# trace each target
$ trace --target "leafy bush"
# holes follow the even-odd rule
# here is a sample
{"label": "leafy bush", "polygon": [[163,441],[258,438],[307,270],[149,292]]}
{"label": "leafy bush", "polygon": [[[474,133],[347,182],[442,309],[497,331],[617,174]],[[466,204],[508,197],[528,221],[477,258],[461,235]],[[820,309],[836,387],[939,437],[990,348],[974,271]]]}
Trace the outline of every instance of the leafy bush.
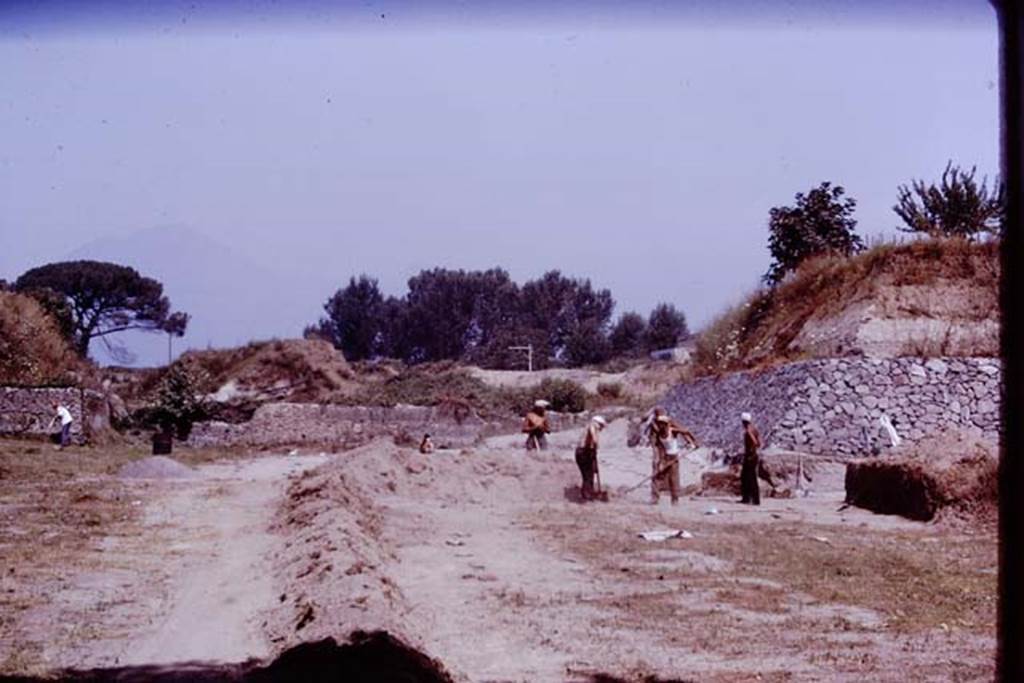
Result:
{"label": "leafy bush", "polygon": [[597,392],[600,397],[608,399],[617,399],[622,397],[623,393],[623,386],[621,382],[602,382],[597,385]]}
{"label": "leafy bush", "polygon": [[208,411],[199,389],[206,381],[204,371],[196,365],[179,362],[171,366],[164,376],[158,389],[156,406],[152,418],[163,427],[174,427],[180,439],[186,439],[190,433],[193,423],[207,417]]}
{"label": "leafy bush", "polygon": [[550,402],[550,408],[555,411],[576,413],[583,412],[586,408],[588,394],[582,385],[572,380],[553,378],[546,378],[531,391],[537,397],[542,397]]}
{"label": "leafy bush", "polygon": [[[380,368],[386,379],[373,381],[356,393],[336,398],[338,402],[347,405],[371,405],[392,407],[398,404],[429,406],[459,406],[462,412],[472,410],[484,417],[518,415],[529,398],[527,392],[510,389],[501,389],[489,386],[453,361],[419,364],[407,367],[394,367],[392,363]],[[367,376],[371,374],[368,367],[357,366],[356,370]]]}
{"label": "leafy bush", "polygon": [[898,203],[892,208],[905,224],[897,228],[906,232],[922,233],[935,237],[941,236],[975,238],[982,234],[1002,234],[1005,209],[1005,189],[998,179],[991,190],[987,186],[987,180],[983,178],[980,187],[975,180],[976,168],[972,167],[969,172],[965,172],[950,161],[942,174],[940,184],[927,185],[921,180],[914,180],[910,187],[902,184],[898,189]]}

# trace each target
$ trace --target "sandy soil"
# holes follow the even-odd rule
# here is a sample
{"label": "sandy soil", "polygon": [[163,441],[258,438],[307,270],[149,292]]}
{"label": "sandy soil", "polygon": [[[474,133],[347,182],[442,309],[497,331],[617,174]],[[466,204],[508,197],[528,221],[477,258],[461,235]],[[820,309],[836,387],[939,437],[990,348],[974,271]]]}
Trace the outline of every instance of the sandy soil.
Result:
{"label": "sandy soil", "polygon": [[[677,506],[649,506],[647,486],[626,492],[649,472],[649,452],[625,447],[625,423],[615,422],[606,431],[600,459],[603,485],[612,492],[611,503],[575,503],[578,475],[569,455],[578,434],[553,434],[550,452],[528,455],[518,448],[521,436],[496,438],[474,450],[442,451],[427,457],[382,441],[336,456],[282,456],[203,466],[198,480],[122,483],[139,514],[99,540],[101,561],[74,561],[51,601],[27,601],[0,644],[0,671],[39,672],[65,666],[85,667],[197,660],[236,661],[272,655],[298,643],[382,627],[442,662],[457,681],[652,680],[990,680],[993,675],[996,547],[994,535],[880,516],[842,506],[841,476],[820,468],[811,498],[767,499],[757,510],[725,497],[687,497]],[[54,638],[32,662],[14,652],[64,620],[89,635]],[[637,535],[649,529],[685,529],[692,537],[649,543]],[[682,483],[696,483],[707,462],[704,451],[688,455]]]}
{"label": "sandy soil", "polygon": [[91,482],[106,491],[116,491],[116,498],[137,514],[75,552],[63,554],[57,578],[39,574],[8,581],[9,591],[39,597],[26,603],[19,619],[0,641],[0,660],[6,668],[29,674],[64,668],[83,669],[190,661],[235,662],[271,654],[272,648],[255,616],[276,600],[273,583],[265,568],[265,557],[276,540],[267,530],[289,475],[324,463],[324,455],[293,456],[280,456],[202,466],[196,476],[180,479],[110,479]]}
{"label": "sandy soil", "polygon": [[[604,674],[635,681],[648,676],[694,680],[986,680],[992,676],[995,544],[992,535],[981,537],[842,507],[841,476],[821,474],[812,498],[769,499],[757,510],[722,497],[684,499],[678,507],[646,505],[647,488],[625,493],[649,471],[649,453],[624,447],[625,426],[612,424],[602,456],[603,484],[613,492],[613,503],[581,505],[572,502],[577,476],[568,456],[576,434],[555,434],[549,454],[527,455],[512,449],[520,437],[497,438],[475,452],[442,452],[427,458],[377,442],[310,473],[293,488],[288,516],[302,532],[301,551],[285,551],[278,564],[293,610],[276,611],[268,620],[278,643],[340,634],[361,624],[390,629],[446,664],[459,680],[589,680]],[[360,507],[372,506],[373,519],[353,520],[329,491],[361,491]],[[641,530],[683,528],[694,537],[651,543],[636,537]],[[686,463],[684,484],[699,479],[703,453],[695,452]],[[359,557],[370,546],[376,555]]]}

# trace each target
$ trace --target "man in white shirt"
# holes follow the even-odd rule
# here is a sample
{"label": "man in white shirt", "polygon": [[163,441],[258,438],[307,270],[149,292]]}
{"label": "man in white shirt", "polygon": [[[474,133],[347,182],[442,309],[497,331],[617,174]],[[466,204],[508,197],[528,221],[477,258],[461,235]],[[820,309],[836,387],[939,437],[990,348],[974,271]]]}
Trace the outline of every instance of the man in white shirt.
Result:
{"label": "man in white shirt", "polygon": [[68,408],[56,401],[52,401],[52,405],[56,413],[49,424],[48,429],[53,427],[54,422],[59,420],[61,426],[60,447],[64,448],[70,444],[70,432],[71,426],[74,420]]}

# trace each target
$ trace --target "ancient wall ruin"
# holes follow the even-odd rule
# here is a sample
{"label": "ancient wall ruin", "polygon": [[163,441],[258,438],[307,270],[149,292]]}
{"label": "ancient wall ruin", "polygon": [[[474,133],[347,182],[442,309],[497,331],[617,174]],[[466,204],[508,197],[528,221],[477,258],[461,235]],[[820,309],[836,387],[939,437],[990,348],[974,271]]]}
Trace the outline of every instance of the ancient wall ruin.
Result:
{"label": "ancient wall ruin", "polygon": [[59,430],[58,426],[49,426],[55,413],[51,401],[56,401],[68,408],[74,419],[71,428],[72,440],[81,441],[109,425],[109,415],[104,397],[99,393],[72,387],[0,387],[0,434],[16,436],[47,436]]}
{"label": "ancient wall ruin", "polygon": [[[396,437],[418,441],[427,432],[438,447],[459,447],[470,446],[488,436],[518,431],[521,421],[515,418],[487,420],[468,410],[404,405],[392,407],[373,407],[299,403],[269,403],[258,408],[250,421],[242,423],[206,422],[195,424],[187,444],[195,446],[230,446],[259,447],[289,444],[316,444],[340,449],[353,448],[379,437]],[[551,414],[552,429],[565,429],[583,424],[587,417],[582,416]]]}
{"label": "ancient wall ruin", "polygon": [[735,450],[741,449],[739,413],[751,412],[768,445],[823,455],[855,456],[889,448],[889,439],[879,421],[884,414],[891,419],[899,436],[912,444],[950,428],[995,442],[999,442],[1002,368],[999,358],[896,358],[890,359],[848,358],[805,361],[760,371],[735,373],[716,378],[705,378],[673,388],[663,402],[672,415],[692,428],[702,443]]}

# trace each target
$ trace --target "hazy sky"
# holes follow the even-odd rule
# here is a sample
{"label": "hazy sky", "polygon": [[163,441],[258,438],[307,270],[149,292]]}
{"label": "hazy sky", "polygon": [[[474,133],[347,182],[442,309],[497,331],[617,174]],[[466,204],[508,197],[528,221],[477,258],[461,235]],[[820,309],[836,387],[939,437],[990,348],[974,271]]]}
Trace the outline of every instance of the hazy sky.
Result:
{"label": "hazy sky", "polygon": [[[239,258],[233,278],[260,277],[248,290],[261,297],[269,278],[288,303],[263,307],[260,325],[247,316],[213,330],[210,311],[197,318],[186,341],[195,345],[232,343],[252,335],[296,336],[335,287],[362,271],[377,276],[388,293],[401,294],[407,277],[427,267],[506,268],[520,282],[554,267],[611,289],[621,310],[647,311],[660,300],[675,302],[697,327],[754,285],[767,267],[767,211],[826,179],[842,185],[858,202],[859,231],[866,236],[893,233],[896,186],[913,178],[936,179],[949,159],[993,177],[998,171],[998,39],[994,12],[986,1],[733,3],[728,14],[712,2],[590,3],[156,3],[138,7],[116,2],[5,3],[0,10],[0,277],[12,279],[29,267],[75,254],[131,254],[135,237],[167,226],[219,242]],[[158,272],[188,272],[188,264],[156,264]],[[167,279],[169,297],[188,284]],[[137,249],[153,251],[152,240],[138,238]],[[161,247],[159,259],[184,258]]]}

